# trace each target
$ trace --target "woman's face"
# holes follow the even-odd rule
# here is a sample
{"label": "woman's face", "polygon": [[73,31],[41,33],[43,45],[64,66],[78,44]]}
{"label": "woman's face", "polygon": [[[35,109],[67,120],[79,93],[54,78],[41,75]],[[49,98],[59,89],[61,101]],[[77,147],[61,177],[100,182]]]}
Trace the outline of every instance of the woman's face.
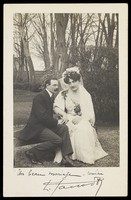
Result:
{"label": "woman's face", "polygon": [[77,91],[79,88],[79,84],[80,82],[79,81],[75,81],[71,79],[69,79],[69,84],[68,82],[69,88],[73,91]]}

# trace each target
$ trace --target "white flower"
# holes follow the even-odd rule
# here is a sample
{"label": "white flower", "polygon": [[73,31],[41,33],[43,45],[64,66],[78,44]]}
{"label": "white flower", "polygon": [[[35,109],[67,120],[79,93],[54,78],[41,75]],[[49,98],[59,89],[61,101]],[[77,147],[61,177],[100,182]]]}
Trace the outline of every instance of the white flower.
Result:
{"label": "white flower", "polygon": [[75,66],[73,67],[67,68],[65,72],[63,72],[62,77],[63,77],[69,72],[77,72],[79,75],[80,72],[79,67]]}

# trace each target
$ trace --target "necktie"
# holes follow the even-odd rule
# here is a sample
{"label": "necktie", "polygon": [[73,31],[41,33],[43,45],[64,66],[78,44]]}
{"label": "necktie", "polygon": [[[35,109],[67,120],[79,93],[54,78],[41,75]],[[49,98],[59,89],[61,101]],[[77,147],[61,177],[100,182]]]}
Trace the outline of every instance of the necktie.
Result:
{"label": "necktie", "polygon": [[52,94],[51,99],[52,103],[54,103],[54,94]]}

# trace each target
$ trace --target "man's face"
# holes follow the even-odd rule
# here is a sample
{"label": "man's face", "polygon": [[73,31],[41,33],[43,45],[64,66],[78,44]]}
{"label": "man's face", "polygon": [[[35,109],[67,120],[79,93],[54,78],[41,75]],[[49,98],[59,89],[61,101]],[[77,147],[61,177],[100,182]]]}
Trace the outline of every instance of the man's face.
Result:
{"label": "man's face", "polygon": [[50,85],[47,85],[47,89],[52,93],[54,94],[58,92],[58,86],[59,88],[58,83],[58,81],[56,80],[51,80]]}

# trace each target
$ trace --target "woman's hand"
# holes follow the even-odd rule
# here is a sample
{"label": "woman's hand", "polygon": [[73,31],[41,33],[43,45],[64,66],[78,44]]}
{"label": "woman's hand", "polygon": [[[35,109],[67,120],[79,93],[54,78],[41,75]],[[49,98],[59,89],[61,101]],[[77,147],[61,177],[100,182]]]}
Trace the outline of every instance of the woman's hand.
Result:
{"label": "woman's hand", "polygon": [[66,123],[70,120],[68,120],[67,114],[64,114],[62,118],[63,122]]}
{"label": "woman's hand", "polygon": [[94,122],[93,119],[90,119],[89,121],[92,126],[94,126]]}
{"label": "woman's hand", "polygon": [[79,123],[81,119],[81,117],[80,116],[76,116],[72,121],[73,124],[75,125]]}

